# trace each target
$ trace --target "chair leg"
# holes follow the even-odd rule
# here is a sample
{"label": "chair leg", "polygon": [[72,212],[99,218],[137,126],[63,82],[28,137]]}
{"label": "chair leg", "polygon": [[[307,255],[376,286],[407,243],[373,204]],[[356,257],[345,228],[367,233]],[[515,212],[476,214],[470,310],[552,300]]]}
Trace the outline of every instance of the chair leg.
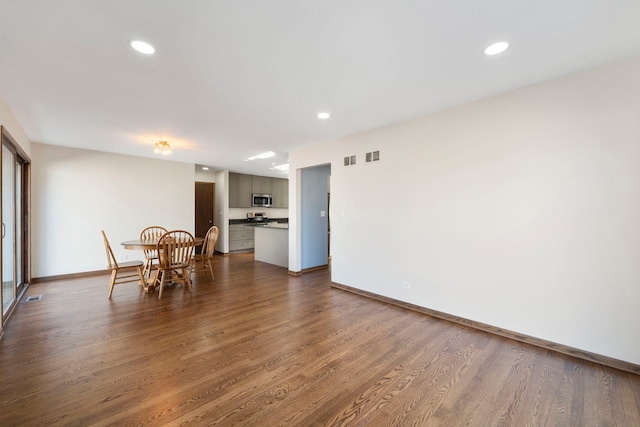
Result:
{"label": "chair leg", "polygon": [[111,298],[115,283],[117,274],[117,270],[115,269],[113,269],[111,274],[109,286],[108,297],[110,300]]}
{"label": "chair leg", "polygon": [[143,270],[138,265],[137,270],[137,271],[139,278],[139,282],[142,289],[146,288],[145,287],[145,282]]}
{"label": "chair leg", "polygon": [[161,299],[162,295],[163,288],[164,284],[166,271],[164,270],[160,272],[160,277],[159,294],[158,299]]}
{"label": "chair leg", "polygon": [[192,261],[189,267],[188,266],[188,271],[190,280],[193,275],[196,274],[197,270],[197,262],[196,260],[192,260]]}
{"label": "chair leg", "polygon": [[143,272],[143,276],[147,277],[147,274],[150,274],[151,266],[151,261],[153,260],[147,259],[145,261]]}
{"label": "chair leg", "polygon": [[208,267],[210,274],[211,272],[212,280],[214,280],[215,279],[212,267],[211,261],[212,260],[208,259],[206,261],[206,267]]}
{"label": "chair leg", "polygon": [[[159,286],[161,270],[159,268],[155,270],[155,273],[153,279],[148,281],[148,284],[149,288],[145,287],[146,290],[150,290],[152,291],[158,286]],[[153,272],[149,272],[149,279],[151,279]]]}
{"label": "chair leg", "polygon": [[183,286],[186,290],[187,286],[192,292],[192,287],[190,274],[187,274],[187,268],[182,268],[182,272],[184,280]]}

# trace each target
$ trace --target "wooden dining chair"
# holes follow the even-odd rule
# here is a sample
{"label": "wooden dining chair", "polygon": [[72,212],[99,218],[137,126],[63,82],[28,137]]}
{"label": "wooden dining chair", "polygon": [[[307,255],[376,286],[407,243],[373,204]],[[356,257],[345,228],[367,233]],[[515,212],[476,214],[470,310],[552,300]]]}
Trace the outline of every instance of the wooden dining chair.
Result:
{"label": "wooden dining chair", "polygon": [[108,267],[111,271],[110,283],[109,284],[108,298],[111,298],[115,284],[128,283],[137,281],[144,290],[145,282],[142,269],[144,264],[141,260],[118,263],[115,257],[105,232],[102,230],[103,237],[107,258]]}
{"label": "wooden dining chair", "polygon": [[178,282],[192,290],[191,281],[189,272],[195,247],[195,240],[192,234],[183,230],[175,230],[165,233],[159,240],[156,248],[158,255],[158,266],[155,283],[159,283],[159,299],[161,298],[164,286],[168,281]]}
{"label": "wooden dining chair", "polygon": [[[160,239],[160,237],[168,231],[166,228],[159,226],[149,226],[142,230],[140,234],[140,240],[151,240],[156,241]],[[151,275],[151,271],[154,265],[154,261],[157,264],[158,257],[156,249],[151,249],[149,250],[144,250],[145,262],[143,273],[144,276],[147,277]]]}
{"label": "wooden dining chair", "polygon": [[217,226],[212,226],[207,232],[202,246],[201,253],[193,255],[191,273],[210,272],[213,281],[214,275],[212,265],[213,257],[215,252],[215,248],[219,233],[219,230]]}

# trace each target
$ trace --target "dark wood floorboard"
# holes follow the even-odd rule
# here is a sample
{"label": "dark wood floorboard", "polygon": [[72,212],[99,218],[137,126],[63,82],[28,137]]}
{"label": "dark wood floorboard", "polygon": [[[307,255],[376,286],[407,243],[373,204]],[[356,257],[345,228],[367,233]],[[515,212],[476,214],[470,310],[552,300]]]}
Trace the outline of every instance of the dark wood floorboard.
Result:
{"label": "dark wood floorboard", "polygon": [[21,302],[11,318],[0,343],[0,426],[120,426],[124,425],[265,426],[385,426],[635,426],[640,425],[640,377],[458,325],[330,287],[329,271],[318,271],[292,278],[285,269],[254,261],[251,253],[215,259],[215,282],[202,275],[195,278],[193,293],[178,285],[168,286],[160,302],[155,294],[145,294],[134,284],[117,285],[111,300],[107,299],[107,275],[31,285],[26,295],[43,294],[41,301]]}

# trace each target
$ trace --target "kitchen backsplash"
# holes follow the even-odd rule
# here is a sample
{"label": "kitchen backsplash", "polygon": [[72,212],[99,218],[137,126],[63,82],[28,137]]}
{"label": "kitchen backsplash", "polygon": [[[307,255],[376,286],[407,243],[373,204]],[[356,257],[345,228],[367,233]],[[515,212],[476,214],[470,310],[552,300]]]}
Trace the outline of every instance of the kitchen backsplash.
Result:
{"label": "kitchen backsplash", "polygon": [[281,208],[264,208],[254,207],[252,208],[229,208],[229,219],[246,219],[249,212],[263,212],[270,218],[289,218],[289,209]]}

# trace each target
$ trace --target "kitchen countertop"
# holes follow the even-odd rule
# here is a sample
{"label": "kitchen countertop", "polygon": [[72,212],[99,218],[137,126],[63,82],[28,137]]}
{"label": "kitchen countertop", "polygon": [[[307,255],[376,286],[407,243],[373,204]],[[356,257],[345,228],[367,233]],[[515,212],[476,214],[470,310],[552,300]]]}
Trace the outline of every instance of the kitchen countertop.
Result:
{"label": "kitchen countertop", "polygon": [[266,224],[247,224],[244,226],[259,228],[280,229],[288,229],[288,223],[268,223]]}
{"label": "kitchen countertop", "polygon": [[[247,219],[230,219],[229,222],[230,225],[235,225],[239,224],[244,225],[256,225],[255,221],[251,221]],[[288,218],[269,218],[268,221],[271,222],[276,222],[280,224],[283,223],[288,224]]]}

